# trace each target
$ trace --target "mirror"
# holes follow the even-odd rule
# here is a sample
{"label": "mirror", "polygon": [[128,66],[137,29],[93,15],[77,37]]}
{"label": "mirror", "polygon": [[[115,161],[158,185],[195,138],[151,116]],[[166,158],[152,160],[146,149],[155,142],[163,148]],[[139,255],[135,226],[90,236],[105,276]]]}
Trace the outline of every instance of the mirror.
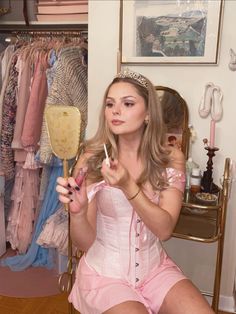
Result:
{"label": "mirror", "polygon": [[163,86],[156,86],[157,93],[161,103],[163,111],[163,116],[164,120],[167,130],[167,141],[170,146],[174,146],[182,150],[185,155],[186,159],[188,158],[189,146],[190,133],[188,125],[189,116],[188,111],[188,107],[185,101],[179,93],[175,90],[171,88]]}

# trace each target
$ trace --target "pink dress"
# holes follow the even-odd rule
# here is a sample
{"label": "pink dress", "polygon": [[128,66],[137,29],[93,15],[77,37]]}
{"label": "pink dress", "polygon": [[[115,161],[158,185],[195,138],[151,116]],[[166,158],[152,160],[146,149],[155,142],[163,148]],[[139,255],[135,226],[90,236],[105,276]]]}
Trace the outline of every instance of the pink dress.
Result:
{"label": "pink dress", "polygon": [[[76,271],[76,279],[69,297],[69,301],[73,303],[74,307],[82,314],[100,314],[112,307],[120,303],[131,300],[140,302],[144,304],[150,314],[158,313],[165,296],[172,286],[179,281],[186,278],[175,264],[166,254],[158,238],[146,227],[133,209],[130,203],[120,189],[110,187],[104,181],[94,184],[88,187],[88,194],[89,202],[96,194],[97,214],[97,233],[95,241],[80,261]],[[170,188],[176,188],[183,191],[185,184],[185,173],[172,168],[167,168],[167,175]],[[157,193],[153,195],[147,195],[153,202],[158,203],[159,197]]]}

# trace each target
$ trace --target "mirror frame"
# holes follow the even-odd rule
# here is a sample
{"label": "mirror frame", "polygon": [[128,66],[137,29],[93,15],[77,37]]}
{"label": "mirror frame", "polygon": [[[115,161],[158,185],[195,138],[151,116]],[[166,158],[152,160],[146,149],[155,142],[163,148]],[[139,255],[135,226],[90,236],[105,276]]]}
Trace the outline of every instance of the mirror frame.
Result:
{"label": "mirror frame", "polygon": [[189,150],[190,142],[189,144],[190,138],[189,119],[189,112],[187,104],[183,97],[175,90],[169,87],[163,86],[155,86],[156,91],[166,91],[174,95],[178,100],[183,109],[184,113],[183,122],[183,128],[182,137],[181,150],[184,154],[186,159],[188,159]]}

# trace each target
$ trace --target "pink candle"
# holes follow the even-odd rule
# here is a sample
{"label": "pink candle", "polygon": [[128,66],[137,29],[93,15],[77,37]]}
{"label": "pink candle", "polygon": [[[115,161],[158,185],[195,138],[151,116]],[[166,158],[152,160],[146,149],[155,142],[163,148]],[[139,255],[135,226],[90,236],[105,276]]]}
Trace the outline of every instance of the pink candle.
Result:
{"label": "pink candle", "polygon": [[210,129],[210,137],[209,146],[210,148],[214,148],[215,146],[215,121],[213,120],[211,120]]}

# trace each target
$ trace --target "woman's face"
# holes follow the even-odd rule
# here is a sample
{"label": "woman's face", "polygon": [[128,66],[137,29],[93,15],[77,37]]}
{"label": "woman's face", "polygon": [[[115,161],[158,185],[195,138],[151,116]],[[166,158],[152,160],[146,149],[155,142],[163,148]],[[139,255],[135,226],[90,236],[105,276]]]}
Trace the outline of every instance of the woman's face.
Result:
{"label": "woman's face", "polygon": [[109,90],[106,100],[105,115],[106,120],[110,129],[114,134],[119,135],[142,134],[144,127],[144,121],[148,114],[144,98],[139,95],[136,89],[132,84],[125,82],[119,82],[112,85]]}

